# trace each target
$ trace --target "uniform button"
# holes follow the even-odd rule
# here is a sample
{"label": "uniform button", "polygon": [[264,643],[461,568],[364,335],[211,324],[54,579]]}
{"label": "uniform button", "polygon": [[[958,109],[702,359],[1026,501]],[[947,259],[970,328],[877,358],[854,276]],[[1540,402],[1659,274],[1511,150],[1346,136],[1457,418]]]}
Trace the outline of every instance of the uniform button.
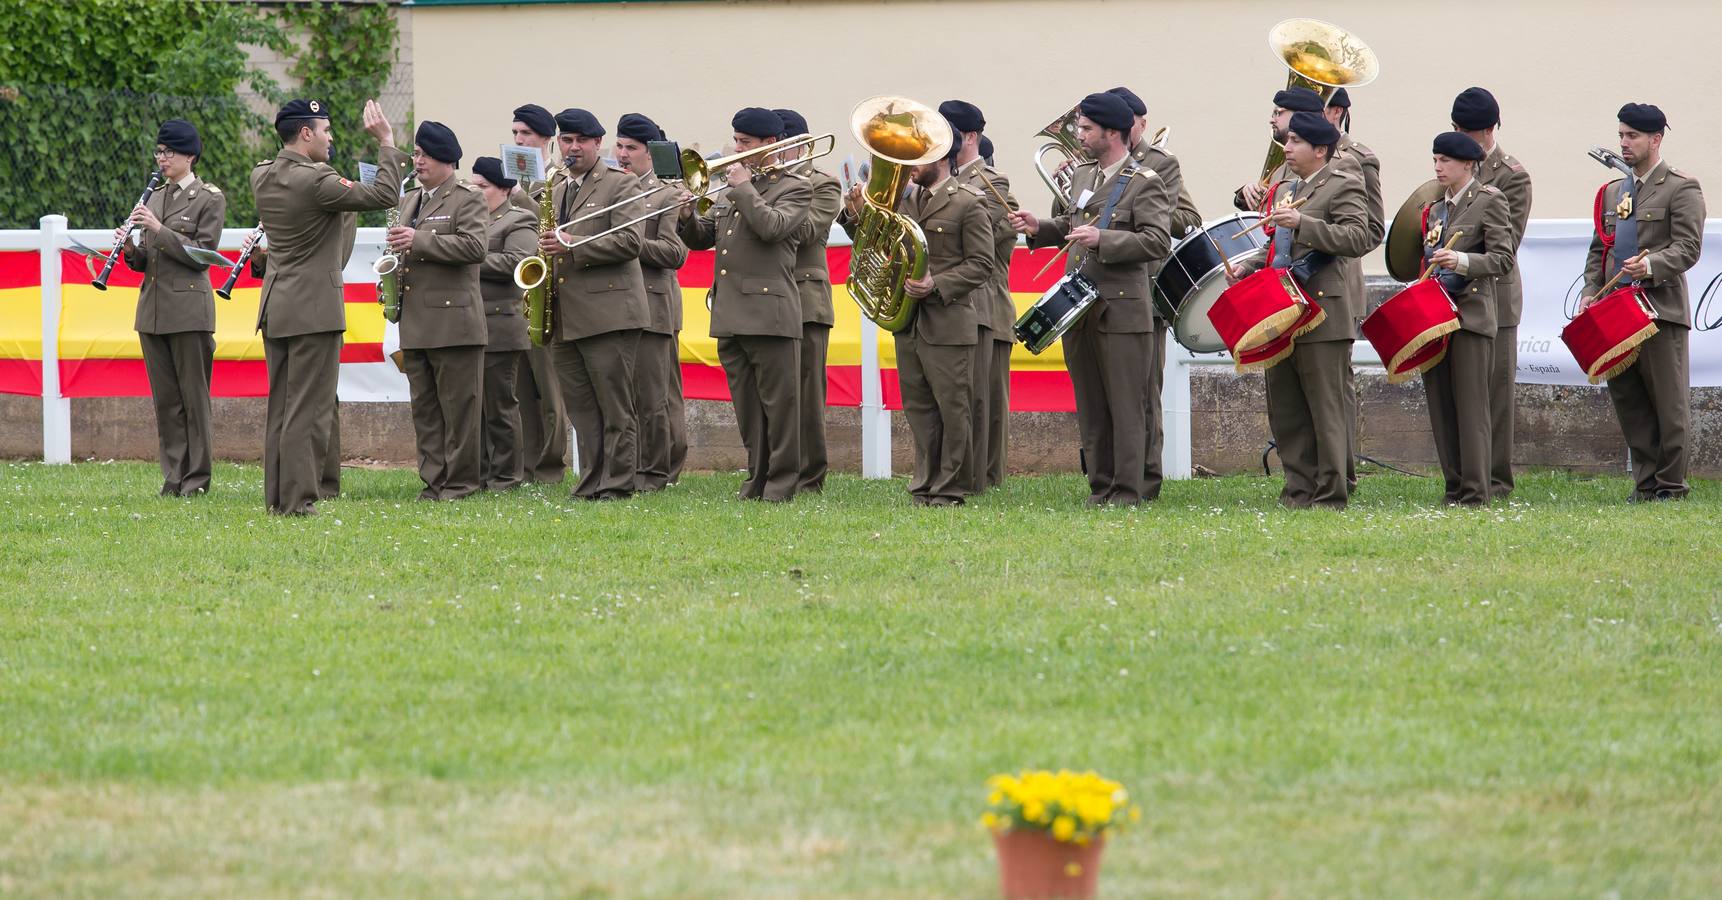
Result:
{"label": "uniform button", "polygon": [[614,288],[614,284],[612,283],[608,283],[608,287],[612,289]]}
{"label": "uniform button", "polygon": [[557,284],[561,284],[565,283],[565,278],[559,277],[557,280]]}
{"label": "uniform button", "polygon": [[768,293],[770,288],[766,287],[762,287],[762,293]]}
{"label": "uniform button", "polygon": [[403,287],[404,292],[405,291],[410,291],[411,286],[409,285]]}
{"label": "uniform button", "polygon": [[445,306],[450,306],[452,302],[453,301],[446,301],[445,299]]}
{"label": "uniform button", "polygon": [[727,269],[720,269],[719,272],[720,275],[727,275]]}
{"label": "uniform button", "polygon": [[937,233],[942,233],[942,226],[934,228]]}
{"label": "uniform button", "polygon": [[725,249],[721,251],[721,255],[727,255],[728,251],[729,250]]}
{"label": "uniform button", "polygon": [[733,235],[734,232],[733,229],[730,229],[726,231],[726,235]]}

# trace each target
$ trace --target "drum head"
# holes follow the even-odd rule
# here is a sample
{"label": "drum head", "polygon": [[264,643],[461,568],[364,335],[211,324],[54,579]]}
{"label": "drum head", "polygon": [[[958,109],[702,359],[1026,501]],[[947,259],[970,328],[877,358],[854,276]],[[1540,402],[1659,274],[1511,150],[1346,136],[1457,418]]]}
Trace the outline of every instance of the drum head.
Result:
{"label": "drum head", "polygon": [[1422,185],[1408,197],[1394,216],[1385,239],[1385,254],[1388,273],[1400,282],[1413,282],[1421,274],[1424,247],[1422,237],[1421,220],[1422,210],[1425,205],[1440,198],[1442,190],[1438,182],[1432,179]]}
{"label": "drum head", "polygon": [[[1230,286],[1225,277],[1224,267],[1213,270],[1201,279],[1189,292],[1173,323],[1173,337],[1180,345],[1196,353],[1225,353],[1228,348],[1209,318],[1208,313],[1221,294]],[[1253,251],[1237,255],[1231,262],[1235,267],[1262,255],[1264,251]]]}

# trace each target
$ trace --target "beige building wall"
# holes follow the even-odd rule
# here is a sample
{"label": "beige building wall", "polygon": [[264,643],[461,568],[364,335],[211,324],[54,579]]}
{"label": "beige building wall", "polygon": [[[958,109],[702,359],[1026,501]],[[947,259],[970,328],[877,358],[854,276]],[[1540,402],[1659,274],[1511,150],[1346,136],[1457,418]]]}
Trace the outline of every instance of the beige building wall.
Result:
{"label": "beige building wall", "polygon": [[902,94],[930,104],[961,97],[983,108],[1001,167],[1030,206],[1045,209],[1050,197],[1030,165],[1038,129],[1089,92],[1125,83],[1145,98],[1152,127],[1167,126],[1196,203],[1208,218],[1227,213],[1231,191],[1261,169],[1272,94],[1285,84],[1286,71],[1265,46],[1268,29],[1288,15],[1313,15],[1349,29],[1376,50],[1382,74],[1354,94],[1354,135],[1380,154],[1388,214],[1429,175],[1430,139],[1447,127],[1452,97],[1473,83],[1493,90],[1503,107],[1502,145],[1525,162],[1535,178],[1534,218],[1589,217],[1595,188],[1611,176],[1584,153],[1592,145],[1616,146],[1614,112],[1627,100],[1660,104],[1672,123],[1664,154],[1711,186],[1722,136],[1710,45],[1722,30],[1722,3],[1647,0],[1630,5],[1566,0],[1459,0],[1435,5],[1375,0],[1336,0],[1300,8],[1258,0],[942,0],[766,2],[715,2],[419,7],[412,13],[416,114],[452,126],[471,160],[507,138],[512,107],[524,102],[590,108],[611,130],[620,114],[636,110],[655,118],[675,140],[712,150],[728,142],[730,117],[739,106],[789,106],[804,112],[814,130],[839,133],[837,158],[859,151],[847,132],[853,104],[876,94]]}

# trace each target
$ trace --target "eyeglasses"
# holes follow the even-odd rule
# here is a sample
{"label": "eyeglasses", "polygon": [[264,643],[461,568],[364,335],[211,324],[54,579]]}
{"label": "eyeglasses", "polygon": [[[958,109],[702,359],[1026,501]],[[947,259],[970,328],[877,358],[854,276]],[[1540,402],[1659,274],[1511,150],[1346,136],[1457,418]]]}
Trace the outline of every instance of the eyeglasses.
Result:
{"label": "eyeglasses", "polygon": [[156,148],[153,152],[153,156],[157,158],[171,158],[177,155],[175,151],[165,148]]}

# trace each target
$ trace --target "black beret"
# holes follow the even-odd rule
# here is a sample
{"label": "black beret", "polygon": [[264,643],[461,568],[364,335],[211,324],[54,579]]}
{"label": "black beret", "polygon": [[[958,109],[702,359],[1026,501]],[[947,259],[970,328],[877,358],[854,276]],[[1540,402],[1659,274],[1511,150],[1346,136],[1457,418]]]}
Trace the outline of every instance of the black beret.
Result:
{"label": "black beret", "polygon": [[1618,120],[1637,131],[1647,133],[1659,133],[1665,130],[1668,124],[1665,115],[1658,107],[1649,104],[1627,103],[1619,111]]}
{"label": "black beret", "polygon": [[1295,87],[1277,92],[1274,98],[1274,105],[1279,108],[1293,111],[1320,112],[1326,107],[1319,94],[1307,88]]}
{"label": "black beret", "polygon": [[555,121],[561,132],[590,138],[603,136],[608,133],[595,116],[587,110],[576,108],[568,108],[556,114]]}
{"label": "black beret", "polygon": [[435,121],[426,120],[419,124],[414,139],[414,144],[427,156],[437,161],[458,166],[462,153],[461,148],[453,132],[447,126]]}
{"label": "black beret", "polygon": [[981,110],[973,104],[963,100],[948,100],[939,104],[938,110],[952,125],[958,132],[978,132],[983,131],[986,123]]}
{"label": "black beret", "polygon": [[1449,157],[1449,158],[1476,162],[1484,159],[1486,155],[1478,142],[1463,133],[1457,132],[1446,132],[1439,135],[1434,139],[1432,153]]}
{"label": "black beret", "polygon": [[1079,113],[1103,128],[1127,133],[1134,127],[1134,116],[1125,100],[1112,93],[1100,92],[1091,94],[1084,98],[1079,105]]}
{"label": "black beret", "polygon": [[1123,98],[1135,116],[1145,117],[1147,113],[1147,107],[1140,97],[1128,88],[1123,86],[1111,88],[1108,92]]}
{"label": "black beret", "polygon": [[1341,87],[1336,89],[1330,98],[1327,105],[1336,108],[1349,109],[1351,105],[1348,91],[1345,88]]}
{"label": "black beret", "polygon": [[1453,102],[1450,120],[1456,126],[1464,130],[1479,131],[1498,125],[1500,121],[1500,112],[1498,104],[1492,93],[1482,87],[1470,87],[1459,94]]}
{"label": "black beret", "polygon": [[774,109],[773,112],[777,114],[783,124],[783,129],[780,133],[783,138],[792,137],[809,133],[809,127],[804,117],[799,113],[790,109]]}
{"label": "black beret", "polygon": [[497,187],[505,189],[511,189],[517,184],[517,180],[506,177],[502,168],[501,159],[494,157],[483,156],[477,158],[472,166],[473,174],[481,176],[488,182]]}
{"label": "black beret", "polygon": [[326,105],[317,100],[295,99],[289,101],[280,108],[275,120],[277,125],[285,121],[293,119],[311,118],[330,119]]}
{"label": "black beret", "polygon": [[958,128],[956,124],[947,118],[946,121],[951,131],[951,142],[946,157],[954,169],[957,164],[957,160],[962,148],[961,136],[963,132]]}
{"label": "black beret", "polygon": [[156,142],[174,152],[191,156],[201,156],[201,141],[198,131],[190,122],[182,119],[171,119],[161,123]]}
{"label": "black beret", "polygon": [[526,104],[516,108],[513,112],[513,121],[518,121],[527,126],[535,133],[543,137],[554,137],[556,133],[556,120],[547,109],[536,104]]}
{"label": "black beret", "polygon": [[643,144],[654,141],[660,141],[665,139],[664,133],[653,120],[642,114],[636,113],[627,113],[620,118],[617,125],[617,136],[630,139]]}
{"label": "black beret", "polygon": [[777,113],[769,109],[757,107],[750,107],[738,111],[732,119],[732,128],[735,132],[759,138],[776,139],[784,130],[783,120]]}
{"label": "black beret", "polygon": [[994,146],[990,138],[983,135],[980,140],[978,150],[979,154],[987,161],[990,166],[993,162]]}
{"label": "black beret", "polygon": [[1295,134],[1306,142],[1315,145],[1331,145],[1340,141],[1340,131],[1318,112],[1298,111],[1293,113],[1287,131]]}

